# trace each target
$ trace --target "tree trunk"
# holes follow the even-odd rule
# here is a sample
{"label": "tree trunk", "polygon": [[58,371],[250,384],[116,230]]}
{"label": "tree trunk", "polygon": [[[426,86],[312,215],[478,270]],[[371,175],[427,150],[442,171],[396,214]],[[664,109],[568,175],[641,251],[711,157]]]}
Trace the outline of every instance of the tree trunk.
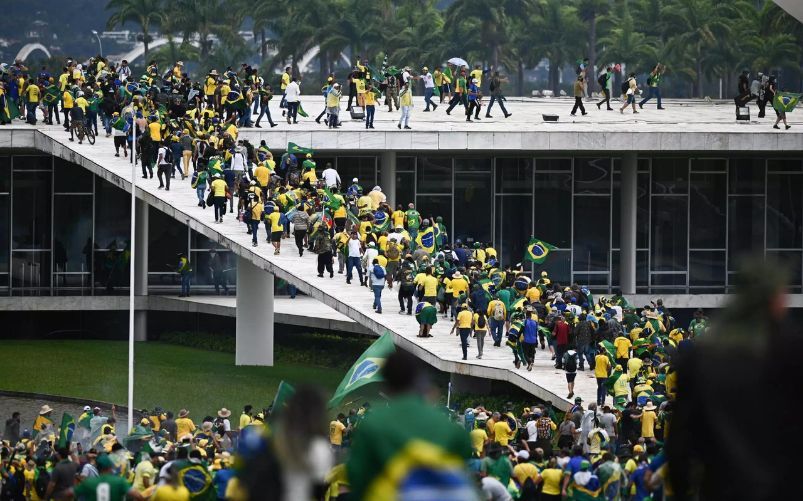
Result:
{"label": "tree trunk", "polygon": [[320,76],[322,81],[326,81],[326,78],[329,72],[328,69],[328,55],[327,51],[322,49],[319,46],[319,52],[318,56],[319,60],[319,68]]}
{"label": "tree trunk", "polygon": [[148,63],[149,47],[149,32],[148,25],[149,24],[145,23],[142,25],[143,41],[144,53],[143,57],[145,61],[146,67]]}
{"label": "tree trunk", "polygon": [[261,38],[261,46],[260,44],[261,52],[261,58],[264,62],[267,56],[267,45],[265,39],[266,38],[265,31],[263,28],[260,32]]}
{"label": "tree trunk", "polygon": [[556,97],[559,95],[559,65],[552,60],[550,60],[549,73],[549,80],[551,89]]}
{"label": "tree trunk", "polygon": [[703,97],[703,85],[702,64],[701,60],[698,56],[696,63],[696,93],[697,93],[696,97],[701,98]]}
{"label": "tree trunk", "polygon": [[525,69],[524,62],[520,59],[518,62],[517,88],[517,95],[524,96],[524,73]]}

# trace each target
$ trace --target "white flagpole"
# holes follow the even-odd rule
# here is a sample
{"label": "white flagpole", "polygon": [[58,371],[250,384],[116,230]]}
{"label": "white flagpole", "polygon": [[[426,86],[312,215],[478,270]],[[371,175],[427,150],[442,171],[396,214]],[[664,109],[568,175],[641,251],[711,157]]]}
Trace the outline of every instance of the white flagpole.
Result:
{"label": "white flagpole", "polygon": [[136,199],[136,109],[132,101],[132,136],[131,159],[131,205],[130,224],[131,228],[130,241],[130,259],[129,264],[130,268],[129,299],[128,379],[128,396],[127,400],[128,408],[128,430],[130,434],[133,426],[134,392],[134,329],[135,307],[135,247]]}

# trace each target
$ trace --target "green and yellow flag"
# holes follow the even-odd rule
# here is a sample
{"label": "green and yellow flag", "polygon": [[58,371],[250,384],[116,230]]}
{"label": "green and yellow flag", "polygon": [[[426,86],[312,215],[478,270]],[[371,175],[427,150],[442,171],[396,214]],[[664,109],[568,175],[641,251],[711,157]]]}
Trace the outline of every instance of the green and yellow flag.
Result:
{"label": "green and yellow flag", "polygon": [[415,239],[417,249],[420,248],[431,254],[435,251],[435,232],[431,226],[424,230],[419,232]]}
{"label": "green and yellow flag", "polygon": [[65,448],[69,447],[76,425],[74,419],[70,414],[64,413],[62,418],[57,445],[58,448]]}
{"label": "green and yellow flag", "polygon": [[287,154],[293,154],[297,155],[301,154],[303,155],[310,154],[314,153],[312,149],[308,148],[302,147],[293,142],[288,142],[287,149]]}
{"label": "green and yellow flag", "polygon": [[270,420],[273,421],[276,417],[286,406],[287,402],[295,393],[295,388],[285,381],[281,380],[279,385],[271,407],[271,411]]}
{"label": "green and yellow flag", "polygon": [[540,264],[544,262],[551,251],[557,249],[557,247],[536,238],[532,237],[526,249],[524,259],[533,263]]}
{"label": "green and yellow flag", "polygon": [[368,385],[383,381],[380,371],[389,355],[395,351],[395,347],[391,332],[386,332],[368,348],[351,367],[338,387],[328,405],[330,409],[339,406],[347,396]]}
{"label": "green and yellow flag", "polygon": [[773,100],[773,108],[780,112],[792,112],[800,101],[800,99],[803,94],[784,92],[777,92]]}

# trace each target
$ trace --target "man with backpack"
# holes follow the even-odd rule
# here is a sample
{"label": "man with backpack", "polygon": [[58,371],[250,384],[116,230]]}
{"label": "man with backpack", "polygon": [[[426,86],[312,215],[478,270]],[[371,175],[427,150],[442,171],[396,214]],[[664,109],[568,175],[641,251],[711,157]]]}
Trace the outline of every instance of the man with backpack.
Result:
{"label": "man with backpack", "polygon": [[[158,149],[157,160],[157,176],[160,183],[158,189],[165,189],[165,191],[169,191],[170,187],[171,174],[173,169],[173,162],[172,164],[173,155],[170,148],[166,144],[162,144]],[[165,179],[163,181],[163,175]]]}
{"label": "man with backpack", "polygon": [[565,373],[568,389],[568,394],[567,398],[571,399],[574,395],[573,391],[577,368],[577,363],[578,357],[577,353],[573,348],[569,348],[560,359]]}
{"label": "man with backpack", "polygon": [[605,72],[601,73],[598,77],[597,81],[604,95],[604,99],[603,99],[596,104],[599,110],[602,104],[606,104],[606,109],[609,111],[613,110],[610,105],[611,89],[613,78],[612,68],[608,66]]}
{"label": "man with backpack", "polygon": [[385,268],[380,265],[378,259],[374,258],[372,261],[372,265],[368,272],[368,277],[372,291],[373,289],[374,297],[373,308],[377,314],[381,314],[382,312],[381,296],[384,285],[386,274]]}
{"label": "man with backpack", "polygon": [[415,277],[415,266],[413,258],[411,254],[407,254],[397,270],[397,279],[400,283],[398,297],[400,308],[399,314],[405,314],[405,301],[406,303],[406,311],[407,315],[412,315],[412,300],[415,289],[414,279]]}
{"label": "man with backpack", "polygon": [[536,347],[538,339],[538,322],[530,315],[528,310],[528,315],[524,322],[523,335],[523,348],[526,359],[527,367],[527,371],[532,371]]}
{"label": "man with backpack", "polygon": [[386,249],[384,254],[387,260],[386,271],[386,279],[389,289],[393,289],[393,282],[396,271],[399,266],[401,257],[402,247],[397,241],[395,237],[391,237],[386,245]]}
{"label": "man with backpack", "polygon": [[649,91],[648,96],[643,99],[639,102],[639,108],[643,108],[644,103],[645,104],[654,97],[657,99],[657,109],[663,110],[660,89],[660,80],[664,67],[659,62],[652,71],[647,79],[648,91]]}
{"label": "man with backpack", "polygon": [[499,297],[498,292],[494,297],[494,299],[489,302],[487,310],[487,315],[489,319],[490,333],[496,347],[500,346],[504,332],[504,328],[507,317],[507,310],[504,302]]}
{"label": "man with backpack", "polygon": [[638,91],[638,87],[635,73],[630,73],[629,78],[624,82],[622,84],[621,88],[623,104],[620,109],[620,113],[623,114],[625,108],[632,104],[633,113],[637,114],[635,97]]}

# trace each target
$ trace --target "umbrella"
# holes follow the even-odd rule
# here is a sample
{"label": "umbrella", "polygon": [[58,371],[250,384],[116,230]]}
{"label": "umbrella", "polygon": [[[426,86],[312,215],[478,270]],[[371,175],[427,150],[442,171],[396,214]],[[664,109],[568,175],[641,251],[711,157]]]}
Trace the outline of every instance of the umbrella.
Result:
{"label": "umbrella", "polygon": [[467,62],[463,59],[461,58],[456,57],[449,59],[447,62],[454,65],[458,67],[465,66],[463,67],[467,67],[469,66]]}

